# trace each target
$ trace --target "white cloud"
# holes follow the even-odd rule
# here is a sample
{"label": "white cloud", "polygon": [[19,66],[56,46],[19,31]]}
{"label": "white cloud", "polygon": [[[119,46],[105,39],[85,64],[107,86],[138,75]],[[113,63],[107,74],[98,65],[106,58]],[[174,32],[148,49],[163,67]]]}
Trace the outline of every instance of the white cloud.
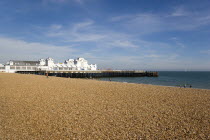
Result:
{"label": "white cloud", "polygon": [[[71,47],[67,46],[59,46],[55,45],[45,44],[34,42],[27,42],[22,40],[7,38],[0,37],[0,57],[1,63],[5,63],[7,61],[12,59],[19,60],[37,60],[41,58],[45,58],[49,56],[54,58],[57,61],[64,61],[64,59],[77,57],[81,56],[87,59],[90,63],[94,63],[98,64],[99,68],[103,68],[104,69],[108,68],[117,69],[131,69],[154,70],[159,70],[162,68],[171,68],[171,70],[174,68],[179,69],[183,68],[188,62],[184,63],[179,59],[179,55],[171,53],[164,54],[153,51],[149,52],[139,52],[139,56],[135,56],[131,54],[123,55],[115,53],[116,54],[111,55],[107,53],[103,54],[104,51],[107,51],[106,48],[101,48],[98,52],[94,52],[94,50],[84,51],[78,51]],[[127,47],[127,45],[132,45],[126,41],[122,44],[127,44],[123,47]],[[210,53],[210,50],[207,51]]]}
{"label": "white cloud", "polygon": [[68,1],[70,0],[43,0],[44,3],[52,2],[57,3],[63,3]]}
{"label": "white cloud", "polygon": [[54,28],[50,28],[47,34],[45,34],[49,37],[53,37],[60,38],[63,42],[76,43],[90,42],[94,43],[99,44],[99,46],[113,47],[130,48],[136,48],[138,47],[134,42],[129,35],[124,34],[119,32],[115,32],[108,30],[105,28],[98,26],[93,23],[95,22],[91,20],[87,20],[87,21],[79,23],[77,23],[69,27],[64,28],[59,30],[54,30]]}
{"label": "white cloud", "polygon": [[58,30],[62,28],[62,25],[54,24],[49,27],[53,30]]}
{"label": "white cloud", "polygon": [[81,4],[83,4],[84,1],[82,0],[73,0]]}
{"label": "white cloud", "polygon": [[11,59],[27,59],[29,60],[34,59],[32,60],[36,59],[48,57],[61,58],[68,58],[73,53],[77,51],[69,46],[59,46],[55,45],[45,44],[34,42],[27,42],[22,40],[7,38],[0,37],[0,57],[1,61],[7,61]]}
{"label": "white cloud", "polygon": [[129,70],[133,69],[138,70],[161,70],[165,69],[172,70],[182,70],[182,68],[185,68],[185,63],[181,62],[183,61],[176,58],[180,56],[177,54],[172,53],[168,54],[164,54],[152,53],[153,54],[147,53],[149,54],[145,54],[137,56],[116,55],[115,55],[111,57],[96,57],[95,62],[101,65],[98,66],[103,69],[111,68],[112,69],[118,69]]}
{"label": "white cloud", "polygon": [[199,52],[201,52],[201,53],[210,55],[210,50],[204,50]]}
{"label": "white cloud", "polygon": [[155,58],[159,58],[163,56],[155,54],[151,54],[150,55],[146,55],[143,57]]}
{"label": "white cloud", "polygon": [[129,41],[117,40],[116,40],[112,42],[111,41],[110,45],[115,47],[126,48],[138,48],[138,46],[133,43]]}
{"label": "white cloud", "polygon": [[183,7],[179,7],[181,8],[176,8],[172,13],[168,12],[169,13],[144,13],[125,15],[121,15],[109,18],[112,23],[113,24],[117,24],[123,28],[127,29],[127,31],[136,32],[138,32],[138,34],[146,34],[155,32],[172,31],[180,30],[183,31],[190,30],[194,30],[202,26],[210,25],[210,17],[208,13],[208,12],[195,12],[187,10]]}
{"label": "white cloud", "polygon": [[176,37],[173,37],[170,39],[174,41],[174,45],[175,43],[177,47],[186,48],[186,45],[180,41],[180,39]]}
{"label": "white cloud", "polygon": [[131,15],[120,15],[122,16],[111,17],[110,21],[115,22],[127,19],[131,18]]}
{"label": "white cloud", "polygon": [[[60,25],[53,25],[47,29],[47,34],[45,34],[47,38],[54,39],[58,43],[75,45],[81,51],[78,53],[74,53],[74,56],[80,56],[85,58],[91,62],[89,63],[94,63],[98,64],[100,68],[131,69],[151,69],[160,68],[159,64],[165,68],[167,68],[169,65],[174,67],[180,62],[179,59],[178,54],[171,54],[171,48],[181,45],[181,49],[183,44],[180,44],[178,38],[173,38],[173,42],[178,40],[178,43],[175,42],[176,45],[171,46],[170,44],[162,42],[148,41],[144,40],[140,37],[129,33],[126,34],[120,31],[115,31],[105,26],[100,26],[92,20],[85,20],[84,22],[76,23],[72,24],[68,26]],[[151,15],[143,15],[140,17],[146,17]],[[150,18],[147,19],[150,21]]]}
{"label": "white cloud", "polygon": [[[152,48],[153,49],[169,48],[173,47],[171,45],[167,43],[150,41],[146,41],[129,33],[126,34],[122,32],[118,31],[113,31],[106,27],[99,26],[92,20],[86,20],[86,21],[78,23],[76,23],[70,26],[65,26],[65,27],[61,25],[58,26],[54,25],[50,26],[55,28],[49,28],[46,35],[47,37],[54,38],[59,41],[62,42],[80,45],[79,44],[83,43],[94,43],[97,47],[95,47],[95,51],[96,50],[98,46],[101,50],[103,47],[103,50],[107,48],[118,48],[129,49],[143,48],[147,50]],[[184,48],[186,46],[185,45],[176,39],[175,41],[176,47],[180,47]],[[57,26],[60,27],[60,26],[63,27],[57,30]]]}
{"label": "white cloud", "polygon": [[101,39],[104,38],[104,35],[99,34],[91,32],[92,26],[95,23],[91,20],[87,20],[87,21],[79,23],[77,23],[69,27],[67,27],[63,29],[57,30],[53,30],[55,29],[50,28],[47,34],[47,36],[52,37],[58,37],[62,38],[64,42],[83,42],[96,41]]}
{"label": "white cloud", "polygon": [[74,2],[80,4],[84,4],[84,1],[86,0],[43,0],[43,3],[50,3],[48,2],[53,3],[51,2],[55,3],[59,3],[62,4],[68,2]]}
{"label": "white cloud", "polygon": [[91,27],[94,23],[94,21],[90,20],[86,20],[86,21],[74,24],[72,28],[72,32],[78,32],[78,31],[86,29]]}
{"label": "white cloud", "polygon": [[189,12],[183,7],[176,7],[174,11],[172,12],[170,16],[178,17],[181,16],[188,16],[189,14]]}

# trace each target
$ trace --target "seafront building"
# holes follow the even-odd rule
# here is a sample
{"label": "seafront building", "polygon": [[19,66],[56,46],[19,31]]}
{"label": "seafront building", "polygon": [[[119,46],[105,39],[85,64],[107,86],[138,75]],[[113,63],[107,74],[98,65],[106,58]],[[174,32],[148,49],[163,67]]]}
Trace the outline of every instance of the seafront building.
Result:
{"label": "seafront building", "polygon": [[89,71],[87,70],[92,71],[97,70],[97,65],[95,64],[88,64],[88,61],[83,58],[71,59],[66,60],[64,63],[54,63],[54,61],[52,58],[49,58],[45,59],[41,59],[38,61],[23,61],[11,60],[5,64],[0,64],[0,73],[1,71],[3,72],[14,73],[18,71],[44,71],[44,70],[48,71],[52,70],[53,71],[70,71],[75,70],[84,71],[82,70]]}

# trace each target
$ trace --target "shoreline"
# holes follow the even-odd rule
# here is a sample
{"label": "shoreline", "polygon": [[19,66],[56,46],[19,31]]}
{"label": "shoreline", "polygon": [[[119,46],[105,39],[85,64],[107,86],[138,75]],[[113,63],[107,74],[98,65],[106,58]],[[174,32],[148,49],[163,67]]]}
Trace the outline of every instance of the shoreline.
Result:
{"label": "shoreline", "polygon": [[[123,81],[125,82],[121,81],[123,82],[119,81],[110,81],[111,82],[115,82],[126,83],[141,84],[148,85],[160,86],[171,87],[184,88],[184,87],[175,86],[171,85],[165,85],[155,84],[143,83],[133,82],[129,82]],[[109,83],[109,81],[110,80],[102,80],[99,78],[72,78],[75,79],[90,79],[88,80],[92,79],[93,81],[93,79],[99,81],[108,81]],[[192,89],[197,89],[210,90],[210,88],[201,88],[191,87]],[[185,72],[183,71],[157,71],[160,72]],[[189,71],[192,72],[210,72],[208,71]],[[103,78],[107,78],[107,79],[110,77],[101,77]],[[127,78],[125,77],[118,77],[119,78]],[[19,74],[17,73],[10,73],[13,74]],[[55,76],[48,76],[51,77],[57,77]],[[64,77],[58,77],[61,78],[66,78]],[[1,73],[6,73],[4,72],[0,72]],[[186,87],[186,88],[190,88],[190,87]],[[118,78],[116,77],[114,77],[114,78]],[[132,77],[127,77],[129,78],[130,78]],[[33,75],[32,73],[31,75]],[[42,76],[44,76],[43,74]],[[113,78],[112,76],[111,78]]]}
{"label": "shoreline", "polygon": [[[104,80],[100,80],[100,78],[69,78],[71,79],[75,79],[90,80],[103,81],[107,82],[111,82],[124,83],[133,84],[148,85],[156,86],[165,87],[173,87],[177,88],[190,89],[195,89],[206,90],[210,90],[210,89],[201,88],[197,88],[191,87],[193,88],[185,87],[187,88],[175,86],[162,85],[154,84],[137,83],[131,82],[127,82],[113,81]],[[3,72],[1,73],[8,74],[19,74],[17,73],[7,73]],[[34,75],[36,76],[42,76],[47,77],[45,75]],[[62,78],[66,79],[66,77],[57,77],[58,78]],[[49,76],[49,78],[51,77],[55,77],[57,76]],[[33,75],[35,74],[25,74],[28,75]],[[200,71],[196,71],[194,72],[198,72]],[[179,71],[182,72],[184,71]],[[124,76],[123,78],[125,78]]]}
{"label": "shoreline", "polygon": [[210,91],[205,89],[181,88],[142,84],[102,81],[83,79],[52,77],[46,78],[45,76],[33,75],[11,74],[4,74],[0,73],[0,120],[2,127],[0,127],[0,137],[3,139],[208,139],[210,128],[209,116],[210,112],[209,108],[210,106]]}
{"label": "shoreline", "polygon": [[[172,87],[179,88],[183,88],[185,87],[171,86],[164,85],[152,84],[139,83],[129,82],[125,82],[115,81],[101,80],[94,79],[94,80],[101,81],[113,82],[126,83],[130,84],[128,83],[133,84],[137,84],[150,85],[156,86],[167,87]],[[186,89],[197,89],[206,90],[210,90],[210,89],[201,88],[197,88],[191,87],[193,88],[186,87]],[[81,77],[81,79],[82,79],[82,78]]]}

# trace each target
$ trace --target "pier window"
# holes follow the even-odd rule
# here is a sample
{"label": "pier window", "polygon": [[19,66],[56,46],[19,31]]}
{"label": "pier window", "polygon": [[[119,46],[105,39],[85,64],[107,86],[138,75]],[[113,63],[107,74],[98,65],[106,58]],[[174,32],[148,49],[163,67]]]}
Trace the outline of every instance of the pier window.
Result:
{"label": "pier window", "polygon": [[13,66],[11,66],[10,69],[14,70],[16,68]]}
{"label": "pier window", "polygon": [[27,67],[28,70],[31,70],[31,67]]}
{"label": "pier window", "polygon": [[26,70],[26,67],[22,67],[23,70]]}

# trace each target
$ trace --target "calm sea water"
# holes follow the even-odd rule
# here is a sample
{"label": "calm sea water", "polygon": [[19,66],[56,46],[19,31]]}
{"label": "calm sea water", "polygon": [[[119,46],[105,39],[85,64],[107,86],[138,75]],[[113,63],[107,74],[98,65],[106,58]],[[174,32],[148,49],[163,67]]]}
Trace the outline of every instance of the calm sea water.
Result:
{"label": "calm sea water", "polygon": [[[137,83],[150,84],[154,85],[173,86],[184,86],[186,83],[189,88],[189,85],[192,85],[192,89],[193,88],[210,89],[210,72],[182,72],[163,71],[159,72],[159,77],[112,77],[111,80],[114,81],[120,82]],[[109,81],[109,78],[100,78],[100,80]]]}

